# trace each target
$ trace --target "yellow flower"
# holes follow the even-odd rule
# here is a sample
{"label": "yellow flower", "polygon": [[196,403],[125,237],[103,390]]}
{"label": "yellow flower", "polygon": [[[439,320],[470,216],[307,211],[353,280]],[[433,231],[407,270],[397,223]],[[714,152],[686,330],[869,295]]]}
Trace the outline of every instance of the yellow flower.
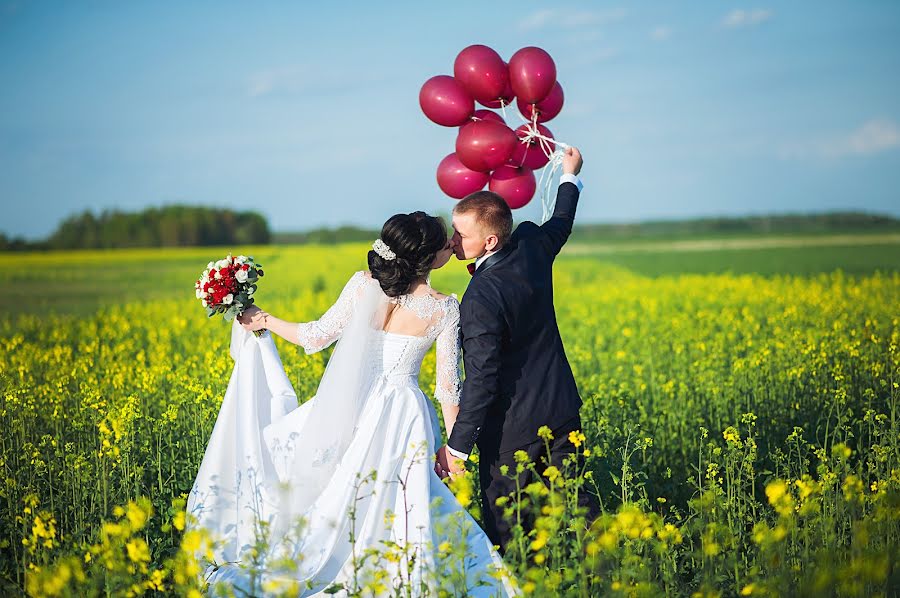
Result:
{"label": "yellow flower", "polygon": [[735,445],[739,445],[740,441],[740,436],[737,430],[732,426],[728,426],[723,433],[723,437],[727,443]]}
{"label": "yellow flower", "polygon": [[768,484],[765,489],[766,494],[771,505],[774,505],[784,496],[787,491],[787,486],[783,480],[777,480]]}
{"label": "yellow flower", "polygon": [[530,545],[530,549],[535,552],[540,550],[546,545],[549,538],[549,533],[545,530],[539,530],[536,538],[532,541]]}
{"label": "yellow flower", "polygon": [[173,527],[179,531],[183,531],[185,527],[185,513],[182,511],[178,511],[173,518]]}
{"label": "yellow flower", "polygon": [[551,482],[555,482],[560,476],[560,473],[557,467],[553,466],[549,466],[543,473],[543,475],[548,478]]}
{"label": "yellow flower", "polygon": [[538,432],[538,436],[542,439],[548,441],[553,440],[552,432],[548,426],[544,425],[539,428]]}
{"label": "yellow flower", "polygon": [[127,506],[126,515],[131,525],[133,530],[139,530],[144,527],[151,513],[149,502],[144,506],[139,505],[131,500]]}
{"label": "yellow flower", "polygon": [[568,440],[575,446],[575,448],[579,448],[583,444],[586,439],[585,435],[579,430],[575,431],[571,431],[568,435]]}
{"label": "yellow flower", "polygon": [[712,557],[718,555],[720,551],[720,547],[718,543],[714,542],[706,542],[704,545],[704,554],[709,557]]}
{"label": "yellow flower", "polygon": [[852,450],[843,443],[838,443],[832,446],[832,455],[836,458],[845,460],[849,458],[852,454]]}
{"label": "yellow flower", "polygon": [[126,544],[126,548],[129,559],[133,562],[138,563],[145,563],[150,561],[150,557],[149,548],[144,540],[140,538],[134,538]]}

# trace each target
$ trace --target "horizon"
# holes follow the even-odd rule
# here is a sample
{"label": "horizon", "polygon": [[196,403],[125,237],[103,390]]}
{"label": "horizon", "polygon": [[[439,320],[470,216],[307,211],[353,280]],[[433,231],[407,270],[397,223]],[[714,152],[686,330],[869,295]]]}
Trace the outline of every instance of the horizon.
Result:
{"label": "horizon", "polygon": [[[659,1],[643,5],[577,2],[562,8],[519,2],[516,11],[462,2],[450,9],[406,3],[355,7],[356,19],[346,19],[340,7],[275,3],[260,7],[205,3],[169,8],[149,3],[40,4],[26,0],[0,0],[0,197],[6,212],[0,231],[11,238],[43,239],[71,214],[108,209],[136,212],[150,207],[179,204],[259,211],[278,233],[343,226],[379,227],[390,214],[420,209],[433,213],[449,212],[454,202],[439,191],[433,176],[438,163],[452,149],[456,130],[430,123],[418,107],[418,89],[431,75],[451,74],[455,54],[472,43],[486,43],[506,59],[521,46],[538,45],[552,54],[567,98],[561,114],[547,124],[560,140],[577,145],[585,155],[584,191],[576,225],[845,212],[900,216],[900,79],[884,75],[900,71],[900,4],[882,1],[850,6],[839,2],[721,6],[707,1],[680,8]],[[513,213],[516,220],[539,220],[541,199]]]}

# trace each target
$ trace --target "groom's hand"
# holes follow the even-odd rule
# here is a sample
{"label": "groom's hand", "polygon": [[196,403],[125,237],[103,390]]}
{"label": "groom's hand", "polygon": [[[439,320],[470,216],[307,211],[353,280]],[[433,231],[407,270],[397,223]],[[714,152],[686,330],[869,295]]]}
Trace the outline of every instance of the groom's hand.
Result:
{"label": "groom's hand", "polygon": [[455,475],[460,474],[465,472],[465,467],[463,461],[451,455],[447,449],[447,445],[443,445],[438,451],[436,455],[435,472],[439,477],[444,478]]}
{"label": "groom's hand", "polygon": [[583,165],[583,160],[580,152],[576,147],[570,146],[564,150],[564,154],[562,162],[563,172],[565,174],[569,174],[578,175]]}

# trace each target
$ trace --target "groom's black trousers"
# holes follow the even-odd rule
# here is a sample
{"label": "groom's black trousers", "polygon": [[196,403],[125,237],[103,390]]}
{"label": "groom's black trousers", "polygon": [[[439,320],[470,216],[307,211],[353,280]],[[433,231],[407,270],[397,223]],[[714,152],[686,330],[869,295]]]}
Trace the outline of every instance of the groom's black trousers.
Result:
{"label": "groom's black trousers", "polygon": [[[511,527],[516,524],[515,520],[507,520],[503,515],[504,508],[496,506],[496,500],[501,497],[510,495],[516,492],[516,482],[515,478],[516,464],[514,456],[516,450],[526,451],[531,462],[536,463],[536,470],[541,474],[551,464],[557,466],[562,472],[562,464],[568,456],[574,453],[578,456],[579,471],[584,462],[581,453],[585,447],[578,449],[568,440],[569,431],[581,430],[580,417],[575,417],[553,431],[553,438],[549,443],[549,464],[547,447],[544,440],[538,438],[531,444],[501,453],[497,449],[500,443],[489,443],[483,434],[479,443],[479,468],[482,498],[482,507],[484,530],[492,542],[500,547],[501,554],[512,537]],[[587,521],[589,525],[600,513],[599,504],[594,496],[584,486],[579,493],[579,505],[587,509]],[[526,470],[519,478],[519,488],[523,488],[533,481],[535,476]],[[534,525],[534,514],[529,513],[522,522],[526,535]],[[501,472],[502,465],[508,466],[508,475],[504,476]],[[548,485],[548,480],[541,475],[541,481]]]}

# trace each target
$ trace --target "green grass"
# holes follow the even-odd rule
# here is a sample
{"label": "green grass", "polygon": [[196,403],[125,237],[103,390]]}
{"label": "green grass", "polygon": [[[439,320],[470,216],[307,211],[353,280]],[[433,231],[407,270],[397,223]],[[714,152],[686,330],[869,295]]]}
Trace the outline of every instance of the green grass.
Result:
{"label": "green grass", "polygon": [[625,268],[635,273],[653,277],[677,274],[758,274],[766,276],[791,274],[796,275],[812,275],[840,270],[853,275],[866,275],[877,271],[888,272],[900,270],[900,243],[870,245],[856,244],[825,246],[777,247],[765,247],[750,249],[727,249],[691,251],[682,251],[664,248],[665,243],[660,243],[660,249],[635,251],[622,247],[615,251],[591,252],[590,247],[582,247],[580,251],[563,254],[567,257],[583,257],[589,255],[599,260]]}
{"label": "green grass", "polygon": [[[812,275],[840,270],[853,276],[900,270],[900,235],[855,235],[778,237],[762,239],[750,236],[685,240],[626,240],[607,243],[570,243],[561,254],[561,260],[589,258],[650,277],[685,274],[753,273],[763,275]],[[207,261],[223,256],[229,250],[221,247],[191,248],[104,250],[85,250],[4,254],[16,264],[7,275],[5,311],[12,315],[19,313],[45,314],[64,313],[87,316],[101,307],[136,301],[152,301],[178,293],[190,293],[194,282]],[[255,257],[269,273],[304,269],[302,246],[259,246],[233,249]],[[358,256],[360,268],[364,267],[367,243],[320,246],[316,253],[324,260],[350,253]],[[460,265],[455,260],[435,276],[437,280],[453,280],[452,289],[464,288],[466,278]],[[263,297],[268,281],[264,281],[260,288]],[[286,280],[277,274],[272,280]]]}

